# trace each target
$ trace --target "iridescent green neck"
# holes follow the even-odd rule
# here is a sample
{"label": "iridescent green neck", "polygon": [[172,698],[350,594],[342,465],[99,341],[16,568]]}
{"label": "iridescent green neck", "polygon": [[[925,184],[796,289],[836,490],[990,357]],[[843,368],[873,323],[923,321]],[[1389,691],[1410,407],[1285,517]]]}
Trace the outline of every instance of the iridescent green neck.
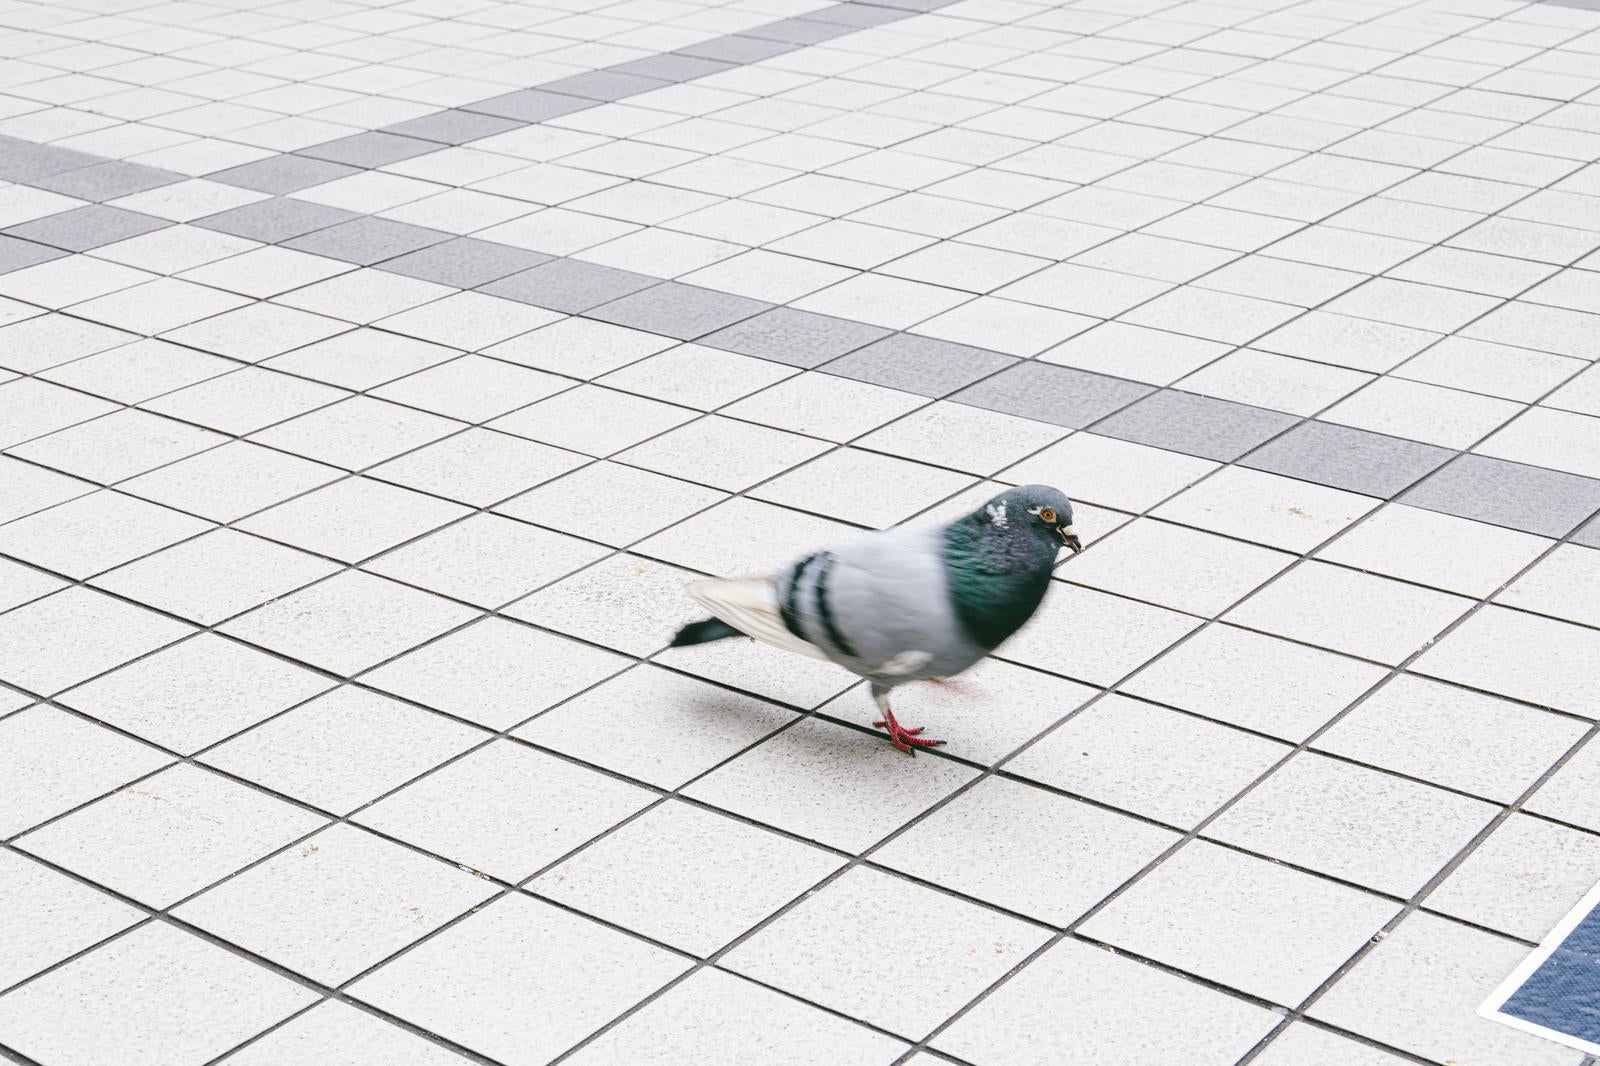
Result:
{"label": "iridescent green neck", "polygon": [[983,510],[949,525],[945,533],[945,561],[953,607],[965,633],[984,648],[993,649],[1009,637],[1033,614],[1047,589],[1056,553],[1052,534],[1048,540],[1023,523],[997,526]]}

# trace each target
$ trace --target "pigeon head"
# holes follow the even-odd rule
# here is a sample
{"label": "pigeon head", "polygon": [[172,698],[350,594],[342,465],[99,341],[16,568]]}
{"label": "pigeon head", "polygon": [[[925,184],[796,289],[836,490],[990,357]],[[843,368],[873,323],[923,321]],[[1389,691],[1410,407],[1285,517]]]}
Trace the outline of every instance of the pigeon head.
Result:
{"label": "pigeon head", "polygon": [[1069,498],[1058,489],[1046,485],[1030,484],[1011,489],[998,495],[973,514],[973,518],[1011,536],[1023,535],[1035,537],[1053,545],[1065,545],[1075,553],[1084,550],[1073,526],[1073,509]]}

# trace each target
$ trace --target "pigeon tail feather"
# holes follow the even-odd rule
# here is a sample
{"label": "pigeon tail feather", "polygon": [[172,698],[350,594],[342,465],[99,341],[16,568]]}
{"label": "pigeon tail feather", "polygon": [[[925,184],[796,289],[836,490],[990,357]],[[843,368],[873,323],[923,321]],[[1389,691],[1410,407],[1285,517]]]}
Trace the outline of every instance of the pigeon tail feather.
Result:
{"label": "pigeon tail feather", "polygon": [[695,645],[744,635],[738,630],[717,618],[710,618],[704,620],[687,624],[680,629],[671,642],[672,647]]}

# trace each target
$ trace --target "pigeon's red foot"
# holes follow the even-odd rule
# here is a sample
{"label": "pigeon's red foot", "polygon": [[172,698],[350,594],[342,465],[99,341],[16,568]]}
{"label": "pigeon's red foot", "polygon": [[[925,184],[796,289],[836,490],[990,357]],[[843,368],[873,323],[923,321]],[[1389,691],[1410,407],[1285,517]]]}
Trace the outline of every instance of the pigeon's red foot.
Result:
{"label": "pigeon's red foot", "polygon": [[895,718],[891,710],[884,709],[885,718],[873,723],[874,727],[888,730],[889,738],[896,748],[910,755],[915,755],[915,749],[919,747],[930,747],[944,745],[946,741],[922,738],[923,726],[909,729],[902,727]]}
{"label": "pigeon's red foot", "polygon": [[967,691],[967,685],[963,682],[954,678],[944,678],[934,677],[925,679],[935,685],[957,694],[963,693]]}

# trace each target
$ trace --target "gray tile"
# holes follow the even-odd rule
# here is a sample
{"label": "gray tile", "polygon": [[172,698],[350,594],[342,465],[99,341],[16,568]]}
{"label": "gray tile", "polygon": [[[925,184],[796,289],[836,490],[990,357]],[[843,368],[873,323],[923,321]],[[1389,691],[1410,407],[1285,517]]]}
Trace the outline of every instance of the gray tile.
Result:
{"label": "gray tile", "polygon": [[567,259],[558,259],[480,287],[483,292],[567,313],[579,313],[658,283],[660,279],[614,268]]}
{"label": "gray tile", "polygon": [[100,202],[136,193],[186,180],[186,175],[164,169],[120,161],[111,161],[39,178],[29,183],[37,187],[91,201]]}
{"label": "gray tile", "polygon": [[763,25],[742,32],[746,36],[801,45],[818,43],[855,31],[856,27],[820,21],[802,17],[795,17]]}
{"label": "gray tile", "polygon": [[172,225],[168,220],[105,205],[93,204],[10,227],[5,233],[75,252],[81,252]]}
{"label": "gray tile", "polygon": [[540,90],[597,101],[614,101],[666,86],[671,83],[665,80],[609,70],[597,70],[551,81],[540,86]]}
{"label": "gray tile", "polygon": [[384,127],[383,132],[452,145],[458,145],[523,126],[526,121],[477,112],[461,110],[445,110]]}
{"label": "gray tile", "polygon": [[357,213],[339,208],[283,197],[276,197],[215,214],[195,221],[192,225],[268,243],[275,243],[359,217]]}
{"label": "gray tile", "polygon": [[884,328],[784,307],[777,307],[701,338],[699,344],[810,369],[889,335],[893,332]]}
{"label": "gray tile", "polygon": [[206,176],[209,180],[270,194],[281,195],[294,192],[355,173],[361,168],[290,153],[275,156],[215,172]]}
{"label": "gray tile", "polygon": [[670,281],[637,292],[591,310],[588,317],[684,340],[693,340],[771,308],[771,303]]}
{"label": "gray tile", "polygon": [[[1461,455],[1400,498],[1405,504],[1552,537],[1562,536],[1600,508],[1600,480],[1478,455]],[[1596,535],[1593,522],[1588,533]]]}
{"label": "gray tile", "polygon": [[1033,362],[1021,362],[954,395],[951,399],[960,403],[1071,428],[1083,428],[1152,391],[1151,387],[1126,380],[1055,365]]}
{"label": "gray tile", "polygon": [[461,106],[463,110],[534,123],[593,107],[595,102],[577,97],[547,92],[541,89],[525,89]]}
{"label": "gray tile", "polygon": [[741,65],[755,62],[798,49],[799,45],[738,35],[730,35],[713,39],[680,49],[672,53],[719,60]]}
{"label": "gray tile", "polygon": [[732,68],[733,63],[675,54],[663,54],[632,61],[607,68],[611,72],[627,74],[673,82],[687,81],[717,73]]}
{"label": "gray tile", "polygon": [[0,236],[0,273],[6,273],[62,257],[69,253],[59,249],[9,236]]}
{"label": "gray tile", "polygon": [[1558,6],[1570,7],[1594,11],[1600,11],[1600,0],[1542,0],[1540,1],[1554,4]]}
{"label": "gray tile", "polygon": [[381,268],[386,271],[464,289],[475,288],[549,261],[553,257],[537,252],[473,238],[459,237],[384,262]]}
{"label": "gray tile", "polygon": [[1600,549],[1600,516],[1597,516],[1572,536],[1571,543]]}
{"label": "gray tile", "polygon": [[905,334],[896,334],[837,359],[822,368],[823,372],[930,397],[942,397],[1018,361],[1015,357],[951,342]]}
{"label": "gray tile", "polygon": [[371,265],[450,240],[452,235],[445,232],[391,220],[368,216],[358,218],[304,235],[284,242],[285,247],[361,265]]}
{"label": "gray tile", "polygon": [[1299,421],[1296,416],[1243,404],[1165,388],[1094,425],[1095,433],[1224,462],[1231,462]]}
{"label": "gray tile", "polygon": [[1240,465],[1385,499],[1394,496],[1455,455],[1449,450],[1367,431],[1308,420],[1241,461]]}
{"label": "gray tile", "polygon": [[300,149],[298,154],[364,168],[375,168],[438,150],[438,143],[374,130],[352,135],[309,147]]}
{"label": "gray tile", "polygon": [[105,157],[63,148],[25,142],[0,149],[0,180],[28,183],[37,179],[108,161]]}

